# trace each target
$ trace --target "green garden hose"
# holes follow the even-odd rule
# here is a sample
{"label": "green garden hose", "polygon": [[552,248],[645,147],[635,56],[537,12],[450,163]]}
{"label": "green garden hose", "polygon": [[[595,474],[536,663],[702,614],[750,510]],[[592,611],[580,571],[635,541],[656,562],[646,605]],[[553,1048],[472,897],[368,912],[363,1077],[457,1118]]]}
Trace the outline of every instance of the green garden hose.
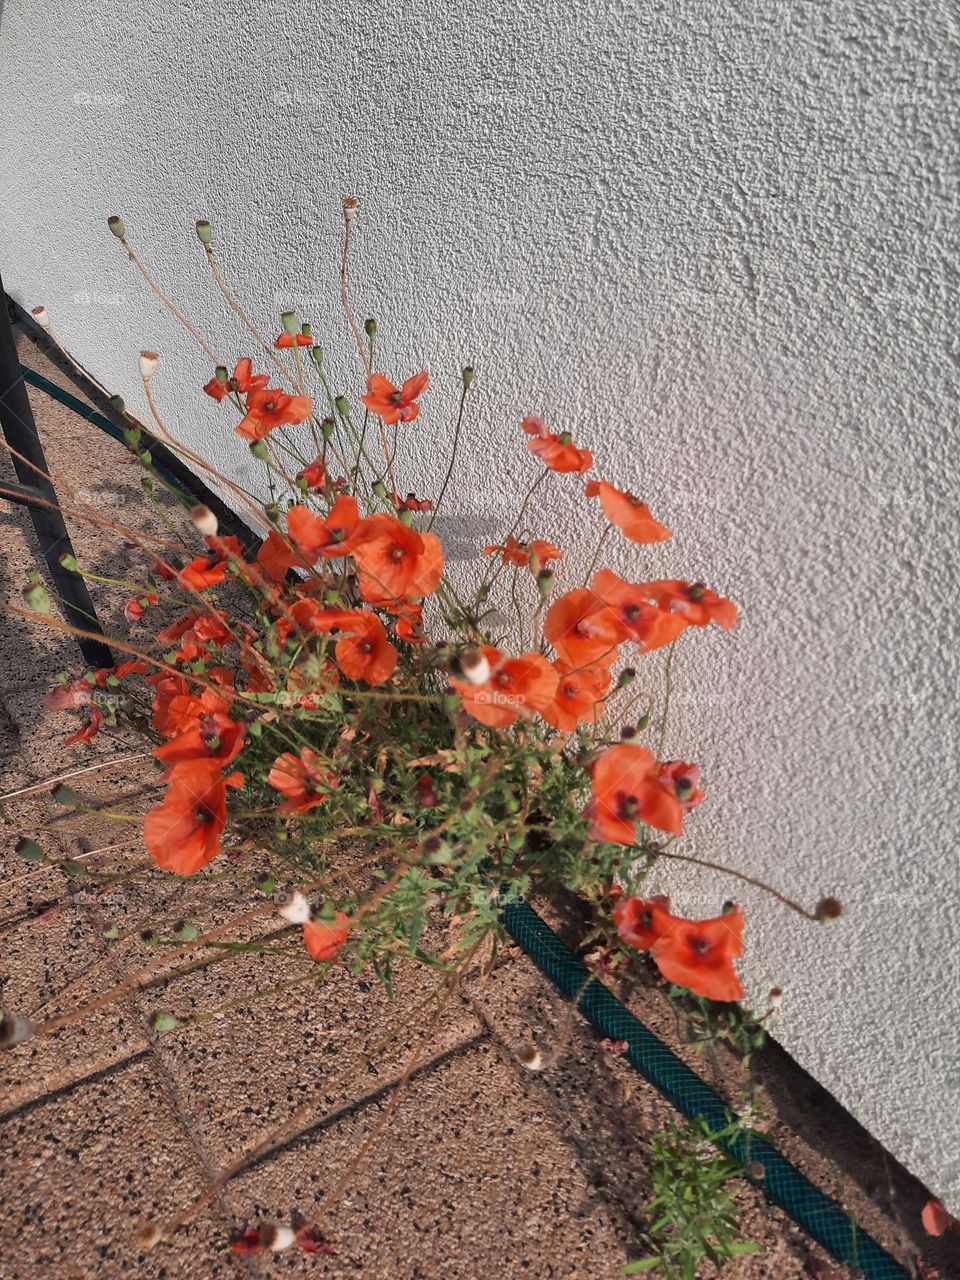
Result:
{"label": "green garden hose", "polygon": [[[575,1000],[585,1017],[602,1035],[628,1043],[626,1055],[635,1068],[688,1119],[705,1121],[713,1133],[724,1129],[735,1118],[725,1101],[633,1015],[600,981],[590,978],[588,969],[523,899],[514,899],[505,905],[501,918],[508,932],[568,999]],[[910,1280],[909,1272],[760,1135],[741,1129],[735,1138],[717,1143],[744,1167],[762,1166],[763,1176],[755,1180],[775,1203],[838,1261],[859,1268],[867,1280]]]}

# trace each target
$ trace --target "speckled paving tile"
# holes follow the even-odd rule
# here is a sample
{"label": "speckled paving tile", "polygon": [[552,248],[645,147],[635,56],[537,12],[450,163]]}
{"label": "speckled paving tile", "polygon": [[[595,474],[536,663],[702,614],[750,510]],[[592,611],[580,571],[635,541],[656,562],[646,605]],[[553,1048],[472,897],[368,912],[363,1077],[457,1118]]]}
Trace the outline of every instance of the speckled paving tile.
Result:
{"label": "speckled paving tile", "polygon": [[3,1159],[0,1169],[0,1198],[5,1216],[0,1271],[5,1280],[72,1280],[134,1276],[139,1280],[209,1280],[250,1275],[252,1270],[227,1252],[228,1227],[216,1209],[206,1212],[162,1249],[143,1255],[135,1235],[142,1218],[167,1217],[177,1212],[186,1197],[197,1197],[203,1184],[203,1171],[188,1137],[172,1118],[164,1086],[151,1060],[141,1059],[82,1088],[26,1110],[0,1124]]}
{"label": "speckled paving tile", "polygon": [[536,1091],[494,1044],[486,1041],[413,1078],[383,1128],[389,1093],[246,1171],[227,1187],[224,1198],[237,1214],[284,1220],[294,1208],[312,1218],[324,1193],[331,1190],[372,1135],[372,1141],[324,1225],[336,1255],[328,1258],[285,1257],[282,1274],[403,1280],[470,1280],[494,1274],[504,1280],[569,1278],[579,1280],[616,1280],[629,1256],[630,1225],[600,1196]]}

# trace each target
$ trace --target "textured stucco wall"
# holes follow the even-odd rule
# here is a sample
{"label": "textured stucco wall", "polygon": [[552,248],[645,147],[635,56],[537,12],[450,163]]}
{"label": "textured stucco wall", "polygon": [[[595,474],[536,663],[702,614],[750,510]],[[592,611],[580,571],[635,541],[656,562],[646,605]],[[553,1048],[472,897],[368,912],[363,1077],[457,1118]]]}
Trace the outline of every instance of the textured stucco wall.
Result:
{"label": "textured stucco wall", "polygon": [[[709,788],[689,848],[773,881],[805,902],[834,891],[850,908],[841,925],[818,930],[749,892],[747,981],[758,1001],[773,983],[788,992],[776,1029],[785,1046],[960,1214],[960,1018],[958,1012],[957,586],[956,303],[960,24],[949,0],[874,0],[870,3],[623,3],[355,0],[349,5],[84,5],[72,0],[6,0],[2,21],[2,268],[8,288],[27,306],[43,300],[75,355],[138,406],[135,352],[144,344],[164,353],[158,393],[172,424],[226,466],[234,441],[214,407],[188,391],[210,376],[203,359],[142,289],[103,222],[118,211],[163,281],[226,353],[244,349],[240,330],[207,287],[191,222],[209,215],[234,280],[263,317],[294,304],[349,355],[334,288],[340,194],[352,190],[364,199],[355,275],[358,312],[379,315],[386,372],[403,375],[428,363],[437,386],[403,456],[400,487],[434,491],[462,363],[479,368],[464,467],[445,527],[456,556],[497,530],[529,473],[516,430],[520,412],[541,411],[595,448],[600,472],[643,495],[676,535],[668,546],[614,560],[628,574],[701,577],[744,605],[738,632],[689,635],[678,648],[669,753],[703,762]],[[542,534],[594,542],[597,514],[565,506],[572,481],[543,501]],[[712,913],[736,886],[711,875],[671,878],[680,908]],[[643,672],[658,689],[663,663],[655,657]],[[338,384],[357,386],[345,355]]]}

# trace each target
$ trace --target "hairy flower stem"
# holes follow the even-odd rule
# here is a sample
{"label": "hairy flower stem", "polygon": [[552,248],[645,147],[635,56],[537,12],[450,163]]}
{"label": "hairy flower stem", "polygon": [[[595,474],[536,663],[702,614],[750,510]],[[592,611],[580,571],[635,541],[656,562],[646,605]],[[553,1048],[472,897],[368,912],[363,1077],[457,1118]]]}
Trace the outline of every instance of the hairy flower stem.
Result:
{"label": "hairy flower stem", "polygon": [[159,299],[202,349],[215,367],[221,364],[216,354],[210,346],[201,336],[190,322],[155,282],[130,244],[125,235],[121,240],[130,260],[139,271],[150,288]]}
{"label": "hairy flower stem", "polygon": [[228,289],[210,246],[204,246],[209,267],[219,290],[230,308],[238,317],[290,387],[294,389],[294,383],[288,371],[271,346],[261,335],[249,317]]}
{"label": "hairy flower stem", "polygon": [[448,467],[445,475],[427,527],[427,532],[431,530],[444,498],[452,475],[458,451],[464,415],[465,404],[469,388],[465,380],[461,390],[457,419]]}

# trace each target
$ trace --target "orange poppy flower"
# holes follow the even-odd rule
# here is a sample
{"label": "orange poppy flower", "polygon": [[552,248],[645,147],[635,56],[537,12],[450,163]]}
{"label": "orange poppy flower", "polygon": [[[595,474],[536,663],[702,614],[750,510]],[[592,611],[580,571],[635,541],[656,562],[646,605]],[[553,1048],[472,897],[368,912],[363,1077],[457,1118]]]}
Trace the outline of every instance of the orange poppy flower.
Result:
{"label": "orange poppy flower", "polygon": [[301,423],[309,417],[314,406],[311,397],[289,395],[279,390],[264,387],[250,391],[246,403],[246,414],[235,429],[237,435],[249,441],[260,441],[266,438],[270,432],[281,426]]}
{"label": "orange poppy flower", "polygon": [[629,584],[608,569],[595,573],[592,583],[593,591],[616,615],[625,632],[642,652],[650,652],[674,641],[686,629],[687,621],[683,615],[658,608],[647,600],[645,584]]}
{"label": "orange poppy flower", "polygon": [[320,761],[320,757],[310,748],[304,747],[298,757],[290,753],[284,753],[276,759],[267,777],[268,785],[288,797],[278,808],[277,813],[305,813],[328,800],[330,791],[337,787],[338,779]]}
{"label": "orange poppy flower", "polygon": [[334,922],[308,921],[303,924],[304,943],[308,952],[315,960],[323,962],[334,959],[346,941],[349,934],[348,915],[337,910]]}
{"label": "orange poppy flower", "polygon": [[559,674],[544,656],[535,652],[516,658],[507,658],[493,646],[483,646],[481,651],[490,668],[488,679],[481,685],[452,677],[451,684],[461,696],[464,709],[481,723],[491,727],[506,727],[514,723],[522,714],[542,713],[554,702]]}
{"label": "orange poppy flower", "polygon": [[669,928],[652,944],[651,953],[664,979],[710,1000],[730,1002],[743,998],[744,990],[734,969],[733,960],[743,954],[742,937],[744,919],[742,907],[736,907],[720,916],[706,921],[692,921],[672,916]]}
{"label": "orange poppy flower", "polygon": [[239,754],[244,742],[245,728],[220,711],[200,715],[197,721],[156,749],[154,755],[169,766],[175,766],[188,762],[200,760],[215,760],[222,769]]}
{"label": "orange poppy flower", "polygon": [[418,532],[395,517],[385,514],[376,514],[366,518],[359,523],[351,540],[350,550],[357,566],[360,592],[365,600],[378,606],[431,594],[436,588],[442,576],[444,564],[443,553],[439,538],[435,534]]}
{"label": "orange poppy flower", "polygon": [[922,1211],[921,1218],[922,1225],[927,1233],[937,1237],[941,1236],[949,1229],[960,1230],[960,1220],[949,1214],[941,1200],[931,1197],[926,1203]]}
{"label": "orange poppy flower", "polygon": [[586,811],[591,823],[591,834],[594,839],[629,845],[636,843],[636,827],[638,821],[675,836],[683,832],[683,810],[675,794],[658,776],[656,759],[649,750],[638,745],[623,743],[606,749],[594,763],[592,771],[592,796]]}
{"label": "orange poppy flower", "polygon": [[359,510],[356,498],[342,494],[336,500],[326,518],[319,518],[304,505],[296,505],[290,508],[287,517],[288,536],[311,563],[315,562],[319,557],[332,558],[346,555],[351,548],[348,543],[357,528],[359,520]]}
{"label": "orange poppy flower", "polygon": [[153,725],[165,737],[171,737],[193,726],[206,715],[217,713],[228,714],[233,701],[228,692],[221,693],[214,688],[205,688],[200,696],[194,695],[188,682],[181,677],[162,672],[146,679],[155,686],[156,691],[153,703]]}
{"label": "orange poppy flower", "polygon": [[623,897],[616,901],[612,909],[612,918],[621,940],[639,950],[649,950],[658,939],[668,932],[674,919],[669,910],[670,904],[669,898],[658,895],[647,899],[632,897]]}
{"label": "orange poppy flower", "polygon": [[335,657],[341,671],[348,679],[361,680],[371,686],[382,685],[394,673],[398,659],[398,651],[388,639],[384,625],[375,614],[360,610],[350,612],[355,616],[343,627],[348,633],[335,645]]}
{"label": "orange poppy flower", "polygon": [[700,583],[691,584],[680,580],[664,580],[641,584],[644,595],[660,608],[683,617],[688,625],[702,627],[712,621],[725,629],[732,629],[738,618],[737,606]]}
{"label": "orange poppy flower", "polygon": [[206,384],[203,389],[206,393],[219,402],[224,399],[230,390],[236,390],[243,394],[266,387],[268,382],[268,375],[252,375],[252,361],[248,358],[243,358],[236,365],[232,379],[228,379],[227,383],[223,384],[215,377]]}
{"label": "orange poppy flower", "polygon": [[131,597],[125,603],[123,612],[125,619],[129,622],[139,621],[143,616],[146,608],[157,603],[159,598],[155,593],[148,592],[138,597]]}
{"label": "orange poppy flower", "polygon": [[257,551],[256,561],[266,576],[275,582],[282,582],[289,569],[301,561],[297,553],[290,545],[290,539],[284,537],[276,530],[272,530]]}
{"label": "orange poppy flower", "polygon": [[609,665],[614,661],[618,645],[627,637],[628,632],[616,613],[590,588],[577,588],[559,597],[548,609],[544,621],[544,635],[553,646],[561,660],[573,668],[602,664]]}
{"label": "orange poppy flower", "polygon": [[280,349],[288,349],[295,346],[300,347],[308,347],[313,345],[313,340],[312,336],[301,333],[295,335],[283,332],[275,340],[275,348]]}
{"label": "orange poppy flower", "polygon": [[653,518],[648,506],[631,494],[620,490],[605,481],[592,481],[587,483],[585,491],[587,497],[599,496],[604,513],[611,524],[618,526],[630,540],[642,544],[648,544],[670,539],[671,532]]}
{"label": "orange poppy flower", "polygon": [[366,408],[381,418],[385,423],[412,422],[418,417],[420,409],[415,399],[430,387],[428,375],[425,371],[407,379],[399,389],[382,374],[372,374],[368,381],[367,394],[360,398]]}
{"label": "orange poppy flower", "polygon": [[148,811],[144,820],[144,838],[149,852],[160,867],[179,875],[192,875],[214,858],[219,851],[221,837],[226,824],[226,788],[243,786],[242,774],[232,773],[224,779],[217,761],[197,761],[173,769],[166,795],[162,803]]}
{"label": "orange poppy flower", "polygon": [[553,544],[545,540],[535,539],[525,542],[520,542],[510,534],[503,545],[489,545],[484,548],[484,555],[500,554],[504,564],[515,565],[519,567],[530,567],[536,573],[551,561],[561,559],[563,553]]}
{"label": "orange poppy flower", "polygon": [[421,645],[427,643],[428,638],[423,629],[422,616],[422,608],[418,603],[404,602],[394,624],[394,633],[400,639],[410,644]]}
{"label": "orange poppy flower", "polygon": [[102,713],[98,708],[90,706],[86,708],[83,714],[87,717],[85,723],[79,730],[64,738],[63,745],[70,745],[81,742],[85,745],[90,745],[99,732],[102,719]]}
{"label": "orange poppy flower", "polygon": [[195,591],[201,591],[224,582],[227,566],[226,562],[217,555],[205,557],[197,557],[177,573],[177,578],[183,586]]}
{"label": "orange poppy flower", "polygon": [[322,459],[318,457],[315,461],[297,473],[297,479],[302,479],[306,482],[309,489],[316,491],[324,489],[326,480],[326,469]]}
{"label": "orange poppy flower", "polygon": [[554,665],[559,674],[559,680],[554,700],[542,713],[545,720],[560,732],[572,732],[579,723],[591,723],[603,715],[603,695],[609,687],[611,676],[609,669],[603,666],[596,666],[574,669],[568,664],[558,660]]}
{"label": "orange poppy flower", "polygon": [[690,764],[680,761],[670,761],[658,764],[657,775],[661,782],[673,790],[684,812],[688,812],[699,805],[705,796],[699,785],[700,775],[699,767],[695,764]]}
{"label": "orange poppy flower", "polygon": [[523,431],[532,437],[527,446],[529,451],[541,459],[549,469],[561,473],[575,472],[581,474],[589,470],[593,462],[593,456],[590,450],[576,448],[569,433],[551,434],[543,420],[538,417],[528,416],[523,419],[521,425]]}

